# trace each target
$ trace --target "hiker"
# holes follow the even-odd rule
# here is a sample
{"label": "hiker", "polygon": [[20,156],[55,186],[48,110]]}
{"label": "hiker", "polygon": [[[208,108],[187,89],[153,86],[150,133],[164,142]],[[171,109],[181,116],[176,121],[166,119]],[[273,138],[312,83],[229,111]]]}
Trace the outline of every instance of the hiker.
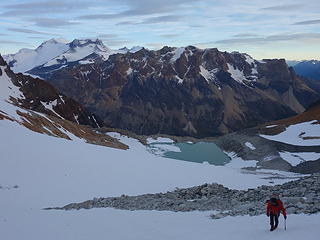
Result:
{"label": "hiker", "polygon": [[275,230],[278,226],[280,213],[281,211],[285,219],[287,219],[286,212],[285,210],[282,202],[277,194],[273,194],[270,199],[271,200],[267,200],[267,208],[266,213],[269,218],[270,216],[270,224],[271,226],[270,231],[271,231]]}

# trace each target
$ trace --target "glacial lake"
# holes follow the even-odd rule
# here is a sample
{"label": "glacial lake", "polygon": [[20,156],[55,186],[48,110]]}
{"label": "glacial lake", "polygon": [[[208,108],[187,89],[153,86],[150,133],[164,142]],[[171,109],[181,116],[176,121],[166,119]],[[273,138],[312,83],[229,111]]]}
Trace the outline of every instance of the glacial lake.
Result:
{"label": "glacial lake", "polygon": [[149,143],[147,146],[148,151],[156,155],[160,155],[169,158],[200,163],[208,163],[214,165],[224,165],[230,162],[230,158],[218,147],[214,143],[208,142],[186,143],[172,143],[157,142],[153,143]]}

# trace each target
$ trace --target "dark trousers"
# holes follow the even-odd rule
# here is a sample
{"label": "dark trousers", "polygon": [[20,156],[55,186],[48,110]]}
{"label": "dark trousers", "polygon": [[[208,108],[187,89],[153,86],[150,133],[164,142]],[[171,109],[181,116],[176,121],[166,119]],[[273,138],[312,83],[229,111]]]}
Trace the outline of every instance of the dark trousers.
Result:
{"label": "dark trousers", "polygon": [[270,213],[270,224],[272,228],[277,228],[279,221],[279,214],[274,214]]}

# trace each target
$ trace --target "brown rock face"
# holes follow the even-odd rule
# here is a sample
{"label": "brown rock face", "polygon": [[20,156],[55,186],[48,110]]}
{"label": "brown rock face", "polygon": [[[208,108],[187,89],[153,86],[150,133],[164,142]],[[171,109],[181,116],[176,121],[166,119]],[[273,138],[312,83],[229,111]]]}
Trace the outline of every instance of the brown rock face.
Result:
{"label": "brown rock face", "polygon": [[[85,125],[89,125],[93,127],[98,127],[102,124],[101,120],[88,112],[83,106],[74,100],[60,93],[49,83],[40,79],[25,75],[21,74],[16,74],[11,71],[8,66],[5,70],[7,75],[8,75],[15,86],[19,87],[20,91],[22,95],[17,99],[11,99],[15,104],[23,108],[33,110],[41,113],[45,113],[59,118],[64,119],[81,124]],[[0,66],[6,66],[6,63],[0,55]]]}
{"label": "brown rock face", "polygon": [[130,130],[139,134],[151,134],[162,133],[174,135],[201,137],[214,136],[223,134],[262,123],[291,116],[303,111],[310,104],[319,98],[319,95],[305,85],[303,81],[288,67],[283,59],[273,60],[256,61],[246,54],[221,52],[216,49],[207,49],[203,50],[191,46],[180,49],[165,47],[157,51],[151,51],[143,49],[135,53],[116,54],[109,57],[108,61],[96,61],[96,63],[83,65],[74,63],[55,71],[50,71],[50,68],[40,67],[33,69],[30,73],[38,75],[50,82],[62,92],[78,101],[101,118],[106,126]]}

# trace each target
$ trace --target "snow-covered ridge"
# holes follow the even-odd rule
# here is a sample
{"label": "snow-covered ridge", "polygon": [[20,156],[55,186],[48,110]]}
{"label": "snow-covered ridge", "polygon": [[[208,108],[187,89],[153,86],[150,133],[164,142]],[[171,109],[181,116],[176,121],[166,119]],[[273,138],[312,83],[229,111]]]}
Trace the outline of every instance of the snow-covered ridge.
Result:
{"label": "snow-covered ridge", "polygon": [[5,61],[9,64],[14,72],[25,72],[37,66],[44,64],[53,58],[61,54],[69,49],[69,46],[66,40],[60,39],[50,39],[39,46],[35,49],[20,49],[17,53],[13,54],[5,55],[3,57]]}
{"label": "snow-covered ridge", "polygon": [[[11,67],[14,72],[26,72],[38,66],[44,65],[46,67],[62,63],[78,61],[94,53],[100,55],[105,61],[110,55],[119,52],[110,49],[103,44],[101,40],[97,39],[76,39],[70,42],[64,39],[50,39],[50,40],[43,42],[40,46],[35,49],[21,49],[16,53],[3,56],[5,60]],[[83,61],[82,64],[86,64]]]}
{"label": "snow-covered ridge", "polygon": [[[101,56],[103,60],[107,60],[110,55],[115,53],[114,51],[108,48],[98,39],[94,41],[90,39],[86,40],[76,40],[72,41],[69,45],[69,49],[58,56],[52,59],[42,66],[47,67],[59,64],[65,64],[65,63],[78,61],[94,53]],[[83,60],[81,64],[84,64]]]}

